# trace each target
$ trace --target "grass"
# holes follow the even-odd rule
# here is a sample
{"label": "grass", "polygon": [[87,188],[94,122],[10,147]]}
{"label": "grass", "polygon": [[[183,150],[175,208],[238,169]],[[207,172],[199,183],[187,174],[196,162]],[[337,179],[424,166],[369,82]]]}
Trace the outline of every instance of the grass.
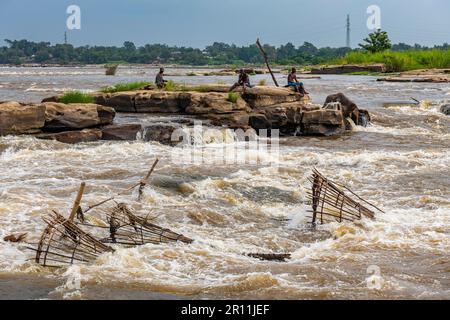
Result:
{"label": "grass", "polygon": [[262,79],[258,82],[258,86],[265,86],[267,83],[268,82],[264,79]]}
{"label": "grass", "polygon": [[227,101],[234,103],[236,103],[238,99],[238,97],[239,97],[237,93],[231,92],[227,94],[229,95],[228,96]]}
{"label": "grass", "polygon": [[189,91],[198,92],[210,92],[210,87],[206,85],[190,86],[185,86],[187,85],[177,83],[172,80],[169,80],[166,84],[164,88],[165,91],[178,91],[185,92]]}
{"label": "grass", "polygon": [[177,84],[172,80],[168,80],[165,85],[164,89],[167,91],[178,91],[178,88],[182,85]]}
{"label": "grass", "polygon": [[133,82],[129,83],[123,83],[108,87],[101,90],[101,92],[106,93],[111,93],[127,91],[131,91],[139,89],[152,84],[149,82]]}
{"label": "grass", "polygon": [[352,52],[347,54],[344,58],[335,60],[332,62],[338,64],[362,64],[383,63],[387,66],[388,72],[397,72],[420,69],[443,68],[450,68],[450,50],[442,50],[434,49],[432,50],[413,50],[401,52],[394,52],[388,51],[376,53],[358,52]]}
{"label": "grass", "polygon": [[58,99],[59,102],[67,104],[72,103],[94,103],[94,97],[91,96],[79,91],[69,91],[71,92],[66,92],[63,96]]}

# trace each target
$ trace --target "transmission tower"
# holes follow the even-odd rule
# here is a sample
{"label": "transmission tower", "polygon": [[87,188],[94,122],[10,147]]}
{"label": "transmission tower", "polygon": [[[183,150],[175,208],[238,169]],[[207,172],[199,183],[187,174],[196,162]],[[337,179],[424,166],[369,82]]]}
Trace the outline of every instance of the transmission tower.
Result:
{"label": "transmission tower", "polygon": [[346,47],[350,48],[350,15],[347,15],[346,32]]}

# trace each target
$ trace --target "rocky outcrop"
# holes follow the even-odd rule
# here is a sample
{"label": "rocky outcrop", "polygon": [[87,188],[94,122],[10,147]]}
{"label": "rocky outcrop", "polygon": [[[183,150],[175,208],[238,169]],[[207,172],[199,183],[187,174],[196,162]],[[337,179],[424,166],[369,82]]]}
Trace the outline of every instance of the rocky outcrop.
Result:
{"label": "rocky outcrop", "polygon": [[[237,88],[232,96],[228,91],[229,87],[224,85],[209,85],[199,87],[185,88],[181,91],[142,90],[108,94],[100,93],[94,94],[95,102],[104,106],[94,105],[74,105],[68,106],[55,103],[44,103],[47,109],[46,130],[51,131],[64,131],[60,128],[77,129],[102,126],[102,140],[134,140],[138,136],[147,141],[158,141],[164,144],[173,145],[179,142],[173,135],[175,131],[183,126],[191,127],[193,118],[205,120],[204,124],[230,128],[255,129],[279,129],[281,134],[298,135],[323,135],[342,134],[346,129],[345,117],[349,116],[346,107],[345,98],[335,102],[338,106],[327,106],[323,108],[309,103],[309,97],[295,92],[290,88],[263,86],[248,88],[243,92],[242,88]],[[185,123],[157,123],[149,125],[131,124],[111,125],[114,113],[113,109],[118,112],[147,113],[167,113],[187,115],[193,116]],[[368,113],[363,114],[370,120]]]}
{"label": "rocky outcrop", "polygon": [[314,68],[308,73],[313,74],[346,74],[360,72],[364,72],[383,73],[388,72],[386,65],[382,64],[363,65],[353,64],[349,64],[345,65],[339,65],[321,66],[317,68]]}
{"label": "rocky outcrop", "polygon": [[342,110],[319,109],[321,110],[309,111],[303,113],[301,124],[301,134],[306,135],[324,135],[322,136],[338,135],[344,133],[346,129],[343,115]]}
{"label": "rocky outcrop", "polygon": [[285,88],[265,86],[258,86],[246,89],[245,94],[241,87],[235,90],[235,98],[231,99],[228,92],[230,86],[224,85],[204,85],[200,86],[184,87],[188,91],[171,92],[155,90],[124,92],[109,94],[100,93],[94,96],[96,103],[114,108],[117,112],[154,113],[175,113],[193,115],[201,119],[211,120],[212,124],[235,128],[248,128],[249,114],[257,111],[262,108],[285,106],[289,104],[302,105],[309,101],[309,97],[300,95],[289,88]]}
{"label": "rocky outcrop", "polygon": [[0,104],[0,135],[34,133],[39,132],[45,123],[45,106],[39,105],[23,105],[17,102],[6,102]]}
{"label": "rocky outcrop", "polygon": [[48,133],[35,135],[38,139],[55,140],[63,143],[72,144],[84,142],[91,142],[100,140],[102,137],[102,131],[99,129],[93,128],[95,129],[84,129],[80,131],[69,131],[54,133]]}
{"label": "rocky outcrop", "polygon": [[243,104],[246,103],[252,108],[268,106],[283,103],[302,101],[308,101],[309,97],[303,97],[299,94],[288,88],[261,86],[247,89],[244,94],[242,88],[238,88],[234,91],[240,96],[234,106],[228,103],[228,94],[229,86],[223,85],[205,85],[200,87],[196,86],[189,87],[185,87],[183,91],[170,92],[153,90],[143,91],[136,91],[112,93],[99,93],[94,95],[95,103],[114,108],[117,112],[160,113],[205,113],[202,111],[199,112],[199,108],[216,109],[220,112],[227,112],[245,109]]}
{"label": "rocky outcrop", "polygon": [[102,132],[98,127],[111,124],[115,116],[115,112],[112,108],[94,104],[66,104],[51,102],[36,104],[26,105],[15,102],[0,103],[0,135],[11,134],[36,134],[36,138],[54,140],[66,143],[72,143],[96,141],[102,138]]}
{"label": "rocky outcrop", "polygon": [[297,107],[292,106],[285,108],[280,107],[276,108],[267,108],[263,113],[250,115],[249,122],[252,128],[257,129],[279,129],[281,134],[290,135],[321,135],[326,136],[338,134],[342,134],[346,129],[343,114],[341,109],[335,110],[322,108],[318,105],[305,105],[307,106]]}
{"label": "rocky outcrop", "polygon": [[94,104],[72,104],[52,103],[50,102],[41,104],[45,107],[45,124],[43,128],[44,131],[58,132],[59,131],[76,130],[111,124],[115,116],[115,111],[111,108]]}

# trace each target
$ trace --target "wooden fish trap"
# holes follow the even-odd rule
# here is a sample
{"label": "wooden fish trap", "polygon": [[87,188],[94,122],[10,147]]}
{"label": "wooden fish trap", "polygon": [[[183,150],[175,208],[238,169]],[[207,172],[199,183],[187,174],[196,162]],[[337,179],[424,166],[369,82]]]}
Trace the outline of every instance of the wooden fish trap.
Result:
{"label": "wooden fish trap", "polygon": [[173,242],[178,242],[178,241],[189,244],[193,242],[193,240],[175,232],[169,229],[163,228],[150,222],[148,217],[143,218],[136,215],[124,203],[119,203],[111,212],[106,214],[106,220],[109,227],[94,226],[94,225],[82,223],[79,225],[105,229],[108,229],[109,235],[99,240],[104,243],[112,243],[124,245],[143,245],[148,243],[157,244]]}
{"label": "wooden fish trap", "polygon": [[[372,204],[361,198],[348,188],[342,185],[340,185],[324,177],[317,169],[313,169],[313,173],[309,180],[312,184],[311,191],[308,192],[308,197],[312,202],[312,216],[312,223],[315,224],[318,220],[321,224],[329,222],[339,222],[360,220],[363,217],[367,217],[373,219],[376,213],[360,203],[362,202],[382,212],[384,212]],[[357,202],[344,192],[346,191],[359,200]]]}
{"label": "wooden fish trap", "polygon": [[93,261],[100,255],[107,252],[115,252],[112,248],[95,239],[93,236],[79,228],[75,223],[65,218],[55,211],[43,219],[47,226],[42,235],[38,244],[37,249],[33,248],[28,248],[36,252],[35,262],[47,267],[61,267],[77,263],[88,263]]}

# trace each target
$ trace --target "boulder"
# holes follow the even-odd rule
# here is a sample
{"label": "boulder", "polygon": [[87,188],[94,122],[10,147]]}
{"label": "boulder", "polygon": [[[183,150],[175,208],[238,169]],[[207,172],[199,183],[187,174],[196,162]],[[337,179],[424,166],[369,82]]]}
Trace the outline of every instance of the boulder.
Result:
{"label": "boulder", "polygon": [[273,128],[272,127],[270,122],[264,114],[253,114],[249,116],[249,123],[252,128],[256,130],[267,129]]}
{"label": "boulder", "polygon": [[180,129],[182,127],[169,124],[155,124],[149,125],[144,127],[142,137],[144,141],[156,141],[162,144],[170,145],[174,145],[181,141],[180,139],[176,139],[177,137],[172,138],[172,134],[173,134],[175,130]]}
{"label": "boulder", "polygon": [[102,105],[97,105],[97,111],[99,119],[99,125],[105,125],[112,124],[114,120],[116,113],[114,109],[110,107],[100,106]]}
{"label": "boulder", "polygon": [[323,124],[338,125],[342,125],[344,120],[342,110],[321,109],[318,110],[303,112],[302,120],[302,124],[306,125],[311,124]]}
{"label": "boulder", "polygon": [[446,115],[450,115],[450,104],[444,104],[446,105],[442,105],[440,108],[440,112],[441,112]]}
{"label": "boulder", "polygon": [[45,131],[55,132],[81,129],[103,125],[112,124],[115,114],[115,112],[113,108],[103,106],[95,104],[73,104],[51,103],[44,103],[41,105],[45,106],[45,125],[43,129]]}
{"label": "boulder", "polygon": [[102,138],[102,131],[99,129],[85,129],[80,131],[67,131],[63,132],[53,133],[42,134],[36,135],[36,138],[50,140],[55,140],[63,143],[72,144],[84,142],[91,142],[99,140]]}
{"label": "boulder", "polygon": [[272,129],[273,128],[280,128],[284,126],[288,123],[288,118],[286,113],[286,109],[281,107],[278,107],[274,108],[269,108],[265,110],[265,115],[268,120],[271,124]]}
{"label": "boulder", "polygon": [[6,102],[0,104],[0,135],[34,133],[38,132],[44,126],[45,120],[45,107],[41,105],[23,105],[17,102]]}
{"label": "boulder", "polygon": [[211,124],[217,126],[224,126],[228,128],[235,129],[243,129],[245,130],[249,128],[249,114],[246,112],[235,112],[237,113],[225,114],[208,114],[207,119],[211,120]]}
{"label": "boulder", "polygon": [[102,128],[102,140],[136,140],[138,135],[142,130],[142,126],[139,124],[124,124],[120,125],[112,125],[106,126]]}
{"label": "boulder", "polygon": [[304,135],[322,135],[327,136],[341,134],[345,132],[346,128],[344,121],[343,115],[341,110],[320,109],[318,110],[303,112],[301,123],[301,133]]}
{"label": "boulder", "polygon": [[247,102],[250,107],[254,109],[277,105],[278,104],[290,103],[299,102],[305,103],[309,101],[309,96],[304,96],[296,92],[289,88],[279,87],[262,86],[260,87],[258,86],[253,88],[245,90],[247,92],[242,94],[243,99]]}
{"label": "boulder", "polygon": [[50,102],[59,102],[59,100],[60,96],[53,96],[45,98],[41,101],[41,103]]}
{"label": "boulder", "polygon": [[135,105],[134,101],[137,94],[134,90],[129,92],[107,93],[101,93],[94,96],[95,103],[101,105],[111,107],[118,112],[127,112],[131,113],[136,112]]}

